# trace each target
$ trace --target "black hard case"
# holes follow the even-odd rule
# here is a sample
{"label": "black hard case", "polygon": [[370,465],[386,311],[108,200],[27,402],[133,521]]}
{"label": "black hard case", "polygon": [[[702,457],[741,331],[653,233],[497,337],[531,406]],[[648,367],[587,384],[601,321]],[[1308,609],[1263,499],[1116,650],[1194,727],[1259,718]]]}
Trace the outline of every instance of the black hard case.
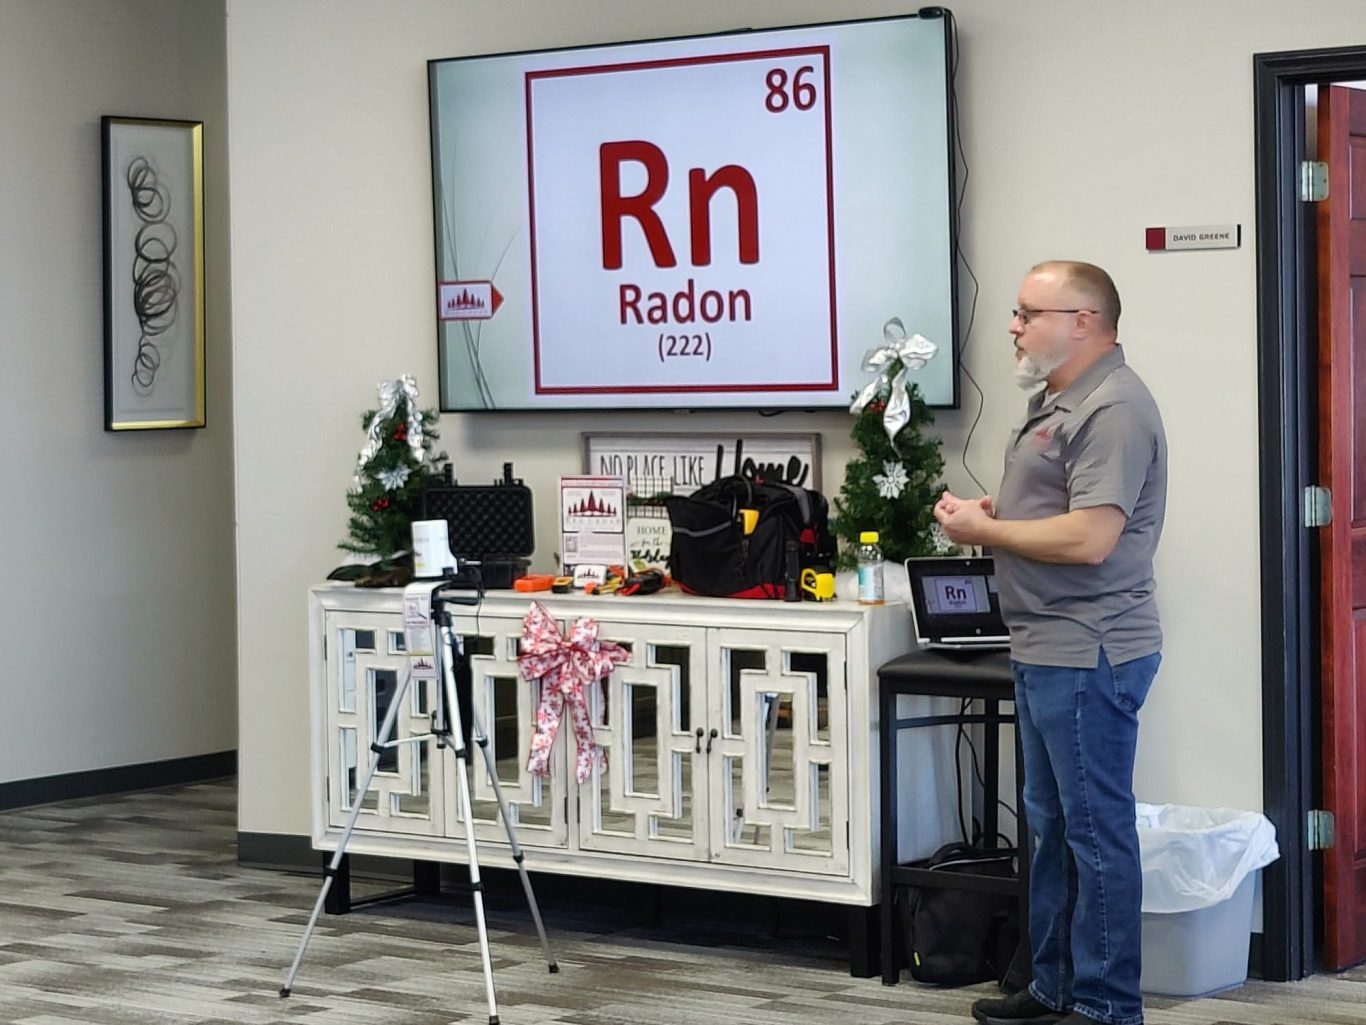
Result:
{"label": "black hard case", "polygon": [[504,463],[503,479],[487,485],[469,485],[453,480],[447,467],[446,482],[425,488],[422,498],[423,519],[446,519],[451,549],[459,562],[453,585],[507,590],[514,581],[527,573],[535,543],[532,492],[522,481],[512,476],[512,463]]}

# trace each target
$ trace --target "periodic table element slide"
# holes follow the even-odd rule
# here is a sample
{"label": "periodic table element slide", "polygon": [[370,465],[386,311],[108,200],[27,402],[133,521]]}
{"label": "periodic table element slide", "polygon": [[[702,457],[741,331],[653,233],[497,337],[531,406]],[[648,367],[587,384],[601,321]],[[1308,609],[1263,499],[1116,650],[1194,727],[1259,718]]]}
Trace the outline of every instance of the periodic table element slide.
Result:
{"label": "periodic table element slide", "polygon": [[[535,392],[547,395],[800,391],[829,394],[839,386],[835,285],[830,48],[817,45],[529,71],[525,74]],[[782,360],[774,361],[774,338],[781,339]]]}

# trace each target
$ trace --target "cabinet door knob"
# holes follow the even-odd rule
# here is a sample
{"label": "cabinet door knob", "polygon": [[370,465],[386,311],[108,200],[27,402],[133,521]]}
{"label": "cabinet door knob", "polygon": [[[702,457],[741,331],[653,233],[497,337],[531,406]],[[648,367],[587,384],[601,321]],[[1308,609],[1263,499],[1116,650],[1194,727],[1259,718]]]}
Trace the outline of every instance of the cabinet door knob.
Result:
{"label": "cabinet door knob", "polygon": [[702,753],[702,741],[704,734],[704,728],[700,726],[696,728],[695,734],[696,738],[695,753]]}
{"label": "cabinet door knob", "polygon": [[712,728],[709,733],[706,749],[706,753],[710,754],[712,749],[713,742],[718,737],[718,729]]}

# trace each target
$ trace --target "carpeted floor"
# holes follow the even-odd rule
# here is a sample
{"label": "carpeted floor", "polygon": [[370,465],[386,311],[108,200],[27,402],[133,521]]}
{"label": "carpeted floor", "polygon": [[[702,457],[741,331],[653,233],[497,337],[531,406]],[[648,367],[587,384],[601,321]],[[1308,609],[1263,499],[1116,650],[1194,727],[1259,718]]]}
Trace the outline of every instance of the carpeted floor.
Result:
{"label": "carpeted floor", "polygon": [[[235,787],[227,781],[0,813],[0,1022],[4,1025],[227,1025],[233,1023],[420,1025],[488,1021],[472,912],[464,901],[415,901],[373,906],[342,917],[323,916],[290,999],[277,996],[319,887],[319,878],[238,868],[235,858]],[[501,1021],[510,1025],[833,1025],[966,1025],[970,1001],[993,987],[939,990],[850,978],[839,948],[825,942],[793,943],[745,933],[747,923],[689,934],[541,900],[561,974],[548,974],[530,917],[511,901],[494,901],[489,921]],[[1291,984],[1252,983],[1215,997],[1189,1001],[1149,1000],[1150,1025],[1366,1025],[1366,968]]]}

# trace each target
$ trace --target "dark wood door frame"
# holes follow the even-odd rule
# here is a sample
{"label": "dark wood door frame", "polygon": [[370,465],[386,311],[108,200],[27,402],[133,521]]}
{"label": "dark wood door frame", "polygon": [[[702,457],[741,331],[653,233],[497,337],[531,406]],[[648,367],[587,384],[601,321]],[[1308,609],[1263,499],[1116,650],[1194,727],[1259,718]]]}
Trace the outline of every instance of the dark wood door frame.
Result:
{"label": "dark wood door frame", "polygon": [[1317,653],[1317,574],[1309,532],[1303,526],[1303,487],[1315,482],[1316,294],[1312,228],[1314,209],[1298,200],[1299,165],[1305,154],[1304,88],[1306,84],[1366,79],[1366,46],[1254,54],[1261,559],[1264,810],[1276,827],[1282,856],[1264,872],[1262,959],[1264,977],[1280,981],[1302,978],[1314,971],[1316,877],[1314,861],[1306,848],[1307,814],[1312,805],[1318,744],[1314,710],[1319,672]]}

